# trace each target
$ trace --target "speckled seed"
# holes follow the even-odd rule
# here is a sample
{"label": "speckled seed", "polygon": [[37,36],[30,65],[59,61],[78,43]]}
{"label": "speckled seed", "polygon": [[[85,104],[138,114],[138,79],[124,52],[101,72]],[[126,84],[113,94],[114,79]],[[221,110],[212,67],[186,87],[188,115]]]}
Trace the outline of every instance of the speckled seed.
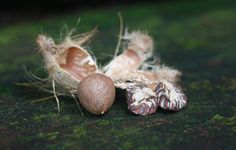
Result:
{"label": "speckled seed", "polygon": [[85,109],[91,113],[96,115],[100,115],[103,114],[108,111],[108,110],[112,105],[114,101],[115,97],[115,87],[112,80],[108,77],[102,74],[97,73],[93,73],[95,74],[90,75],[81,81],[78,87],[78,97],[80,102]]}
{"label": "speckled seed", "polygon": [[162,80],[157,86],[155,90],[155,92],[157,96],[159,102],[159,106],[164,109],[169,110],[178,111],[185,107],[186,107],[187,102],[187,98],[181,89],[181,88],[173,84],[172,83],[165,80]]}
{"label": "speckled seed", "polygon": [[148,115],[153,113],[156,112],[158,105],[157,99],[155,94],[151,89],[146,86],[142,85],[135,85],[137,86],[132,86],[128,88],[127,87],[126,96],[128,105],[128,109],[135,114],[140,115]]}

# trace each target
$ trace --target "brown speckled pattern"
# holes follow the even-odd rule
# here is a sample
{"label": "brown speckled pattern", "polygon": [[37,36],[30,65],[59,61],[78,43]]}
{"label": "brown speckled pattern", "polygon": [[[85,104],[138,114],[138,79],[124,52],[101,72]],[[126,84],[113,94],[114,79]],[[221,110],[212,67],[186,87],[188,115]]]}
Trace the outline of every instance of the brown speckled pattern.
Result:
{"label": "brown speckled pattern", "polygon": [[169,110],[178,111],[183,108],[186,107],[187,102],[187,98],[183,92],[180,87],[176,86],[173,84],[169,82],[168,84],[165,84],[166,80],[165,82],[160,82],[157,86],[155,90],[156,95],[159,102],[159,106],[164,109]]}
{"label": "brown speckled pattern", "polygon": [[[127,88],[126,96],[128,105],[128,109],[135,114],[140,115],[148,115],[156,112],[158,105],[157,99],[156,96],[150,95],[145,95],[145,97],[139,97],[140,99],[138,100],[136,99],[135,94],[139,93],[137,92],[142,92],[142,94],[145,94],[145,90],[143,90],[144,88],[148,89],[146,86],[142,85],[138,85],[134,86]],[[152,91],[151,90],[151,89],[148,90]]]}

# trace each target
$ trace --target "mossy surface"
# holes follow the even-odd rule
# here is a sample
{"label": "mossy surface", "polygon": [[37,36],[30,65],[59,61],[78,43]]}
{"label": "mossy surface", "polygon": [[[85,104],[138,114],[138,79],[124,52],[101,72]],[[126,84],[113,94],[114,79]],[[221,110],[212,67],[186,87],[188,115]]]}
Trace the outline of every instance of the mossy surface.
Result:
{"label": "mossy surface", "polygon": [[[224,149],[231,150],[236,149],[236,67],[236,1],[209,1],[157,3],[129,6],[118,6],[114,8],[91,10],[30,22],[0,28],[0,145],[0,149],[138,149],[142,150],[157,149],[165,150],[174,149]],[[32,100],[52,96],[36,89],[16,85],[15,82],[27,82],[23,66],[35,73],[42,65],[41,57],[37,51],[35,39],[39,33],[46,33],[59,40],[61,32],[66,34],[66,27],[62,28],[65,24],[71,29],[75,26],[77,19],[82,18],[76,29],[81,33],[88,31],[99,25],[99,31],[90,44],[90,48],[97,57],[100,63],[105,63],[111,58],[106,55],[113,53],[116,45],[119,29],[118,10],[122,13],[126,25],[131,30],[144,30],[154,37],[155,43],[155,55],[159,55],[166,65],[175,67],[184,73],[180,83],[189,99],[187,108],[179,112],[169,112],[159,109],[155,114],[148,116],[136,116],[128,111],[123,90],[118,90],[115,102],[109,112],[102,116],[93,116],[82,109],[83,118],[73,99],[66,97],[60,97],[61,103],[61,113],[57,115],[57,108],[54,98],[33,104]],[[41,76],[46,76],[42,69],[38,72]]]}

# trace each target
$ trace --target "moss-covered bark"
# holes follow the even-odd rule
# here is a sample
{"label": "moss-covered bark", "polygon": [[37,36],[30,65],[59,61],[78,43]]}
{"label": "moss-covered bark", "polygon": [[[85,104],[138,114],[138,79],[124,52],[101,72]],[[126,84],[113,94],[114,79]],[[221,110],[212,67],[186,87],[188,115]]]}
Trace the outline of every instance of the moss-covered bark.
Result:
{"label": "moss-covered bark", "polygon": [[[236,28],[236,16],[235,1],[218,1],[171,3],[157,3],[96,10],[91,10],[23,24],[5,27],[1,27],[0,32],[0,138],[0,149],[96,149],[163,149],[236,149],[235,141],[236,137],[236,68]],[[89,114],[83,109],[84,117],[82,118],[72,98],[61,97],[61,114],[57,114],[57,108],[54,99],[36,103],[31,103],[32,99],[37,99],[51,95],[34,89],[15,85],[14,82],[27,82],[22,66],[26,66],[28,70],[33,71],[42,66],[41,58],[36,49],[35,41],[36,35],[42,32],[49,34],[58,39],[60,31],[66,32],[60,28],[66,23],[72,29],[76,23],[77,19],[81,16],[81,22],[77,27],[79,32],[86,32],[98,24],[100,31],[91,43],[91,49],[98,57],[98,61],[104,63],[111,58],[102,54],[112,54],[116,45],[119,23],[115,13],[122,12],[125,22],[125,26],[129,26],[130,30],[139,29],[148,31],[154,38],[156,42],[155,53],[161,56],[163,62],[168,65],[174,66],[183,72],[182,85],[189,99],[189,103],[186,109],[176,113],[168,112],[160,109],[154,114],[146,117],[136,116],[128,111],[123,91],[118,90],[116,101],[112,108],[106,115],[98,117]],[[42,70],[37,74],[45,75]]]}

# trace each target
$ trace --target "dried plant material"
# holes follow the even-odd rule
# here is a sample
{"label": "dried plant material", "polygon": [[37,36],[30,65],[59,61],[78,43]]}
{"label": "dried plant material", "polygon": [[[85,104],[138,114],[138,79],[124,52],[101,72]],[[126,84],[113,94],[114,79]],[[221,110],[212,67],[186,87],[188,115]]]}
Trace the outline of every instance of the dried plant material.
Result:
{"label": "dried plant material", "polygon": [[127,40],[127,47],[124,48],[124,52],[113,59],[108,65],[103,68],[105,74],[111,77],[116,87],[123,89],[126,89],[127,92],[126,97],[127,97],[128,109],[135,114],[146,115],[154,113],[159,105],[164,109],[173,110],[177,111],[185,107],[187,101],[186,97],[180,88],[175,85],[180,80],[181,72],[175,69],[156,63],[152,64],[146,61],[148,58],[152,56],[153,46],[153,42],[150,36],[139,31],[130,33],[126,32],[123,39]]}
{"label": "dried plant material", "polygon": [[187,98],[184,94],[180,87],[179,87],[172,83],[165,80],[161,80],[159,84],[157,86],[155,90],[155,92],[158,98],[159,104],[159,106],[163,108],[164,109],[169,110],[178,111],[183,108],[186,107],[187,102]]}
{"label": "dried plant material", "polygon": [[116,57],[104,67],[103,66],[103,71],[104,71],[106,75],[110,76],[111,78],[115,78],[117,74],[119,74],[126,71],[127,70],[137,70],[144,61],[152,55],[153,45],[153,41],[151,37],[146,34],[139,31],[137,31],[130,33],[126,32],[123,38],[127,43],[127,47],[125,47],[123,53]]}
{"label": "dried plant material", "polygon": [[146,85],[142,83],[138,83],[128,87],[126,92],[126,96],[128,105],[128,109],[135,114],[140,115],[148,115],[153,113],[156,112],[158,105],[158,100],[155,93],[154,93],[152,89],[148,88],[147,85]]}
{"label": "dried plant material", "polygon": [[138,70],[127,70],[113,76],[113,81],[116,86],[122,89],[126,89],[127,87],[126,82],[141,82],[148,85],[148,87],[153,89],[154,90],[157,85],[160,81],[158,80],[163,79],[164,79],[170,82],[176,83],[177,82],[180,80],[181,72],[177,71],[179,70],[168,68],[170,67],[162,66],[161,68],[161,66],[152,71]]}
{"label": "dried plant material", "polygon": [[[177,77],[170,74],[169,81],[166,80],[166,77],[162,77],[162,76],[161,72],[154,73],[149,71],[136,70],[134,71],[128,71],[119,76],[114,82],[117,88],[118,87],[124,89],[126,89],[129,96],[127,96],[128,109],[134,113],[137,114],[143,115],[147,115],[153,113],[154,109],[150,106],[150,97],[149,99],[147,94],[146,97],[141,97],[135,96],[131,98],[130,94],[139,93],[145,93],[144,89],[140,88],[141,87],[145,87],[146,91],[153,91],[148,93],[156,93],[155,98],[158,100],[153,100],[153,103],[157,102],[156,103],[156,105],[158,105],[163,108],[169,110],[173,110],[175,111],[180,110],[186,106],[187,100],[186,96],[184,94],[180,88],[180,87],[176,86],[176,83],[170,81],[173,81],[178,82],[175,80]],[[140,110],[138,106],[145,108],[141,111],[137,111]],[[130,106],[131,103],[137,104],[135,108],[134,105]],[[153,99],[153,95],[149,95]],[[172,72],[172,70],[168,73],[166,74],[168,74]],[[146,105],[151,107],[143,107],[146,106]],[[150,108],[153,111],[149,111]],[[156,106],[154,104],[152,105],[152,106]]]}
{"label": "dried plant material", "polygon": [[89,75],[98,71],[97,66],[95,62],[92,58],[90,54],[81,46],[85,42],[84,38],[90,37],[93,32],[83,37],[81,37],[77,39],[71,39],[70,37],[66,38],[63,42],[59,44],[55,44],[54,40],[52,38],[44,36],[45,35],[39,35],[37,39],[37,42],[40,48],[40,50],[39,50],[43,57],[44,61],[45,67],[48,71],[50,78],[55,81],[69,91],[71,91],[76,90],[79,82],[88,75]]}
{"label": "dried plant material", "polygon": [[[82,105],[90,112],[94,114],[104,114],[110,107],[114,100],[114,92],[110,96],[112,100],[107,100],[106,98],[109,94],[109,90],[114,89],[114,86],[126,90],[126,94],[128,109],[135,114],[142,115],[154,114],[159,106],[165,109],[177,111],[185,107],[187,102],[187,99],[180,87],[176,84],[180,80],[181,72],[175,69],[162,65],[156,60],[153,62],[146,61],[152,56],[153,50],[153,39],[147,34],[140,31],[135,31],[130,33],[126,31],[122,37],[123,24],[121,27],[120,36],[113,59],[99,71],[96,62],[83,46],[84,43],[91,38],[95,31],[72,38],[69,35],[62,43],[56,44],[52,38],[41,35],[37,38],[37,42],[40,48],[40,52],[44,58],[45,67],[49,73],[49,77],[46,81],[51,81],[53,89],[52,91],[42,88],[52,93],[57,101],[58,109],[59,107],[59,101],[56,95],[64,95],[66,92],[76,100],[74,95],[77,94]],[[109,85],[102,84],[102,80],[92,80],[88,83],[89,78],[97,75],[97,73],[101,73],[99,75],[110,77],[112,82],[113,88]],[[123,40],[123,52],[119,55],[117,55],[121,40]],[[103,92],[98,88],[103,85],[104,85]],[[38,86],[42,85],[43,81],[36,85]],[[80,82],[81,83],[78,89],[77,88]],[[120,17],[121,23],[123,19]],[[56,84],[59,85],[56,89]]]}
{"label": "dried plant material", "polygon": [[70,94],[74,97],[73,93],[76,93],[79,82],[83,79],[89,75],[99,71],[96,62],[92,58],[92,56],[81,46],[90,39],[93,34],[94,34],[95,30],[94,30],[86,34],[72,38],[69,36],[62,42],[60,44],[56,44],[52,38],[44,35],[39,35],[36,41],[39,46],[39,51],[43,58],[45,67],[49,74],[49,81],[51,81],[53,89],[52,92],[54,96],[57,101],[58,111],[60,111],[59,106],[59,101],[56,94],[60,92],[56,88],[56,82],[59,86],[59,89],[62,89],[63,93]]}
{"label": "dried plant material", "polygon": [[152,83],[145,75],[143,71],[139,70],[127,70],[122,72],[118,74],[117,74],[112,78],[114,83],[116,87],[123,89],[127,89],[129,87],[133,85],[133,84],[130,83],[134,83],[135,86],[135,83],[142,83],[148,85]]}
{"label": "dried plant material", "polygon": [[126,30],[126,31],[123,38],[125,40],[128,42],[127,45],[127,49],[130,49],[136,51],[139,57],[141,58],[143,64],[143,62],[148,58],[152,56],[153,48],[153,41],[152,37],[151,37],[147,34],[143,32],[139,31],[134,31],[130,33]]}
{"label": "dried plant material", "polygon": [[108,111],[109,109],[112,105],[114,101],[115,97],[115,87],[112,80],[110,78],[103,74],[98,73],[94,73],[94,74],[88,76],[79,83],[77,94],[80,102],[84,108],[91,113],[97,115],[101,115]]}
{"label": "dried plant material", "polygon": [[161,79],[164,79],[170,82],[177,83],[179,81],[182,74],[179,70],[175,69],[162,65],[156,65],[152,67],[153,68],[148,70],[141,68],[141,70],[143,70],[145,75],[149,80],[154,81]]}

